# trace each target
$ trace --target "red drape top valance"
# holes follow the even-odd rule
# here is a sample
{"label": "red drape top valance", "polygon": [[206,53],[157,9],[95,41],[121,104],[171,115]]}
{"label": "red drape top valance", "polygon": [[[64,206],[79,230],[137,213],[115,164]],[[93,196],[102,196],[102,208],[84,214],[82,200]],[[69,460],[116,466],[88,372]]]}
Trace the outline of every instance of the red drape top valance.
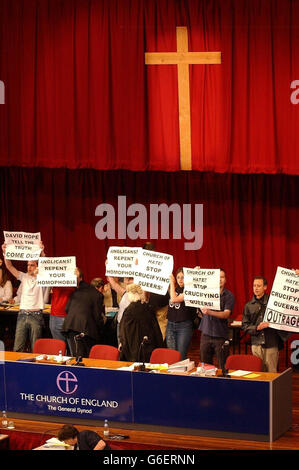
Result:
{"label": "red drape top valance", "polygon": [[144,52],[176,51],[176,26],[188,26],[189,51],[222,51],[222,65],[190,65],[190,78],[192,169],[202,171],[246,173],[276,173],[299,174],[298,141],[299,117],[299,91],[290,87],[299,78],[299,1],[293,0],[133,0],[2,0],[0,4],[0,80],[5,86],[5,104],[0,104],[0,165],[82,168],[179,171],[178,85],[176,66],[145,65]]}

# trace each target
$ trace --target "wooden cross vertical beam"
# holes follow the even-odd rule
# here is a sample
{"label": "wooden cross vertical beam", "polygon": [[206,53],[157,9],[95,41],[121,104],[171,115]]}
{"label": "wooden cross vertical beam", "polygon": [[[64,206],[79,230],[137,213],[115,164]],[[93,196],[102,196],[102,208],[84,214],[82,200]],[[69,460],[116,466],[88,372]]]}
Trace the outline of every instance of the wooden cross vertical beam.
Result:
{"label": "wooden cross vertical beam", "polygon": [[181,170],[192,170],[191,128],[190,97],[189,68],[189,64],[221,64],[221,52],[188,52],[188,32],[186,27],[176,27],[177,52],[167,52],[145,53],[145,65],[177,65],[178,77],[178,91],[179,113],[180,158],[180,164]]}
{"label": "wooden cross vertical beam", "polygon": [[[180,146],[180,156],[181,170],[192,170],[191,134],[191,123],[190,100],[189,71],[189,63],[181,63],[177,64],[178,76],[178,89],[179,111],[179,124]],[[188,52],[188,35],[187,28],[183,27],[176,27],[177,51],[179,53],[184,53]]]}

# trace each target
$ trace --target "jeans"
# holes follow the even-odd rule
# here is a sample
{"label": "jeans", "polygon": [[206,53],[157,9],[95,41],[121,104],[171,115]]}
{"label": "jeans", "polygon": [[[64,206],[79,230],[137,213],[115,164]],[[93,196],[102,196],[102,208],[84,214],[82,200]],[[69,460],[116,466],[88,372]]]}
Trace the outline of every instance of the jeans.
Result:
{"label": "jeans", "polygon": [[42,311],[31,312],[23,310],[20,310],[17,321],[15,338],[14,347],[14,352],[20,352],[24,351],[28,335],[29,335],[31,346],[31,350],[33,351],[34,344],[37,339],[41,338],[43,334],[44,320]]}
{"label": "jeans", "polygon": [[65,341],[66,341],[66,337],[61,333],[62,328],[64,323],[65,317],[60,317],[52,315],[50,315],[49,326],[52,336],[55,339],[59,339]]}
{"label": "jeans", "polygon": [[193,325],[192,321],[189,320],[181,322],[174,322],[168,321],[166,331],[166,340],[167,348],[172,349],[178,350],[180,352],[182,360],[186,359],[189,346],[192,338],[193,332]]}

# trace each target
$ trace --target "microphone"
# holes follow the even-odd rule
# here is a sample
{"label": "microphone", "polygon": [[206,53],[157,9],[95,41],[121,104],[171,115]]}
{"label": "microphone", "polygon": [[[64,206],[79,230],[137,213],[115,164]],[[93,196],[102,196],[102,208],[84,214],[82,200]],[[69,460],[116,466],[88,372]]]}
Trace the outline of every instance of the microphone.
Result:
{"label": "microphone", "polygon": [[221,347],[221,353],[220,355],[222,372],[222,377],[229,378],[230,378],[230,375],[228,373],[228,371],[225,366],[226,359],[225,350],[230,344],[229,340],[225,340]]}
{"label": "microphone", "polygon": [[76,348],[76,364],[75,362],[74,366],[84,366],[86,365],[82,362],[82,355],[81,357],[78,353],[78,340],[80,340],[84,338],[85,337],[85,333],[82,332],[74,336],[74,340]]}
{"label": "microphone", "polygon": [[140,360],[141,352],[142,350],[142,364],[139,369],[140,371],[144,371],[147,369],[145,369],[144,352],[144,344],[148,343],[149,341],[149,340],[148,336],[144,336],[141,343],[139,348],[138,361],[141,362]]}

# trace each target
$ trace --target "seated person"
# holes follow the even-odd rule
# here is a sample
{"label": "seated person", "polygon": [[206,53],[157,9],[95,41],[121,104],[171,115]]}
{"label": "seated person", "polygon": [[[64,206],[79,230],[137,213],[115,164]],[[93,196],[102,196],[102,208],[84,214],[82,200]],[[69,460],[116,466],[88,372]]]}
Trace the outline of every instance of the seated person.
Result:
{"label": "seated person", "polygon": [[13,290],[11,281],[9,280],[7,271],[3,266],[3,262],[0,258],[0,302],[4,301],[7,302],[11,300],[13,295]]}

